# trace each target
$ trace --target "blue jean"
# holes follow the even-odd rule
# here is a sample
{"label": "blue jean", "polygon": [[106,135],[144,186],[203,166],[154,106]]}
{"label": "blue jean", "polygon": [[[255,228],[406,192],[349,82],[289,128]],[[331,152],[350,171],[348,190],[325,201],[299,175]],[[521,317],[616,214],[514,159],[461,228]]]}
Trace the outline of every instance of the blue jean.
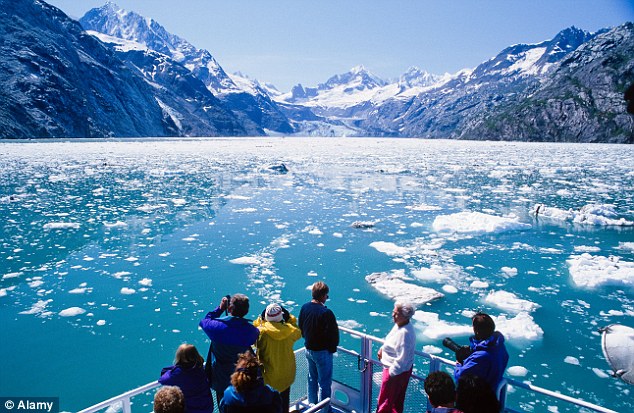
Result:
{"label": "blue jean", "polygon": [[306,349],[306,356],[309,368],[308,375],[308,403],[315,403],[331,396],[331,392],[333,365],[333,354],[326,350],[315,351]]}

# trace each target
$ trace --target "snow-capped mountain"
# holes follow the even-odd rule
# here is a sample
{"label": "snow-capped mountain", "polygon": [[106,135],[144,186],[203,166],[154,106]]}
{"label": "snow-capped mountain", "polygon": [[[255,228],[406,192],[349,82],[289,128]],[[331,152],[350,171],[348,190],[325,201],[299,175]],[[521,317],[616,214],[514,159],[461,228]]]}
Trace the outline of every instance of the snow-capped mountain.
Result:
{"label": "snow-capped mountain", "polygon": [[170,33],[155,20],[143,17],[132,11],[123,10],[111,1],[103,6],[90,10],[79,21],[85,29],[94,31],[125,40],[139,43],[154,51],[161,53],[186,68],[195,76],[240,119],[245,123],[251,123],[250,128],[261,128],[283,133],[292,132],[292,128],[285,117],[258,83],[237,75],[228,75],[222,68],[209,51],[195,47],[184,39]]}
{"label": "snow-capped mountain", "polygon": [[[3,57],[0,61],[0,129],[2,138],[79,137],[112,137],[209,135],[243,135],[247,133],[238,120],[208,93],[208,97],[199,97],[158,87],[131,69],[100,41],[84,32],[81,26],[58,9],[40,0],[15,0],[3,3],[3,11],[0,15],[0,51]],[[202,103],[210,109],[204,112],[198,103]]]}

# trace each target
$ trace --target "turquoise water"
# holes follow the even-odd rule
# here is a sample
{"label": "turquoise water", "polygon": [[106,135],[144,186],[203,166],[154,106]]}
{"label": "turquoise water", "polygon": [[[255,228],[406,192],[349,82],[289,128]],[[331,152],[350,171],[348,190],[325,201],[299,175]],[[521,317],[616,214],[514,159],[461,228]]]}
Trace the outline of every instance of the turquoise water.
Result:
{"label": "turquoise water", "polygon": [[[623,412],[634,408],[630,386],[612,377],[601,352],[598,328],[615,322],[634,326],[634,147],[617,145],[576,145],[371,139],[272,139],[158,140],[154,141],[0,142],[0,324],[3,330],[0,351],[6,356],[0,374],[0,396],[59,396],[62,410],[80,409],[155,379],[181,342],[191,342],[204,352],[208,342],[196,324],[224,295],[243,291],[252,299],[252,318],[271,300],[280,300],[294,312],[310,297],[307,287],[320,278],[331,286],[329,304],[342,324],[382,337],[390,330],[392,301],[423,286],[444,294],[443,298],[419,305],[415,322],[420,348],[449,357],[440,344],[445,334],[466,342],[471,311],[484,310],[493,315],[507,337],[514,377]],[[538,202],[555,212],[578,211],[586,205],[601,205],[615,213],[584,225],[558,215],[536,217],[530,212]],[[380,291],[364,278],[372,273],[388,273],[406,283],[405,291],[393,282]],[[527,411],[545,411],[548,406],[528,399],[522,404]],[[570,266],[586,262],[589,276],[575,272]],[[283,162],[290,170],[285,175],[270,168]],[[354,221],[372,222],[372,228],[353,228]],[[508,300],[498,292],[516,294]]]}

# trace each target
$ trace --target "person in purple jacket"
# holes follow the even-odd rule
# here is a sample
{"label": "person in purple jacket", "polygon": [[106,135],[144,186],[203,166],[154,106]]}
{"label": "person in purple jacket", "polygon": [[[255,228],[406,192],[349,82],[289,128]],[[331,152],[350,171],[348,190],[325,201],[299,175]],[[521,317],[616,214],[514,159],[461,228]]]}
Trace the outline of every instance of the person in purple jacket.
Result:
{"label": "person in purple jacket", "polygon": [[472,324],[475,335],[470,337],[470,345],[471,353],[463,362],[457,362],[454,372],[454,376],[457,382],[463,374],[468,374],[479,377],[487,382],[493,391],[497,392],[497,387],[503,377],[504,372],[508,364],[509,356],[504,343],[505,341],[504,336],[499,332],[495,330],[495,324],[492,318],[487,314],[479,312],[472,317]]}
{"label": "person in purple jacket", "polygon": [[[207,314],[205,318],[200,321],[199,325],[211,340],[207,361],[207,372],[211,387],[216,394],[216,400],[219,405],[225,390],[230,386],[230,378],[233,373],[239,354],[252,350],[251,346],[254,345],[259,335],[259,330],[248,320],[243,317],[249,313],[249,298],[242,294],[236,294],[229,298],[223,297],[218,307]],[[228,316],[220,317],[225,310],[228,312]]]}
{"label": "person in purple jacket", "polygon": [[174,365],[162,369],[161,376],[158,381],[164,385],[176,386],[180,388],[184,395],[185,401],[185,405],[187,413],[212,413],[214,409],[213,400],[205,372],[203,368],[203,359],[194,345],[188,344],[183,344],[178,347],[175,357]]}

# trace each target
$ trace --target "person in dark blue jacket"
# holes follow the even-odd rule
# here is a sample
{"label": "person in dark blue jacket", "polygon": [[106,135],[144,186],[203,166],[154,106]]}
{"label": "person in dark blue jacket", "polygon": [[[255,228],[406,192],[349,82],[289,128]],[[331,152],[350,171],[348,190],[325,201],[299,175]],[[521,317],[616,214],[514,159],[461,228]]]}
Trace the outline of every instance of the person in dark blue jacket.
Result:
{"label": "person in dark blue jacket", "polygon": [[261,373],[262,366],[255,355],[251,352],[247,352],[239,355],[235,370],[231,377],[231,385],[225,390],[224,395],[219,405],[219,409],[220,413],[282,413],[282,400],[279,392],[264,383]]}
{"label": "person in dark blue jacket", "polygon": [[176,386],[180,388],[184,395],[185,401],[185,405],[187,413],[212,413],[214,407],[211,393],[205,372],[203,368],[203,359],[197,350],[196,347],[190,344],[181,344],[177,350],[173,366],[170,366],[162,369],[161,376],[158,381],[164,385]]}
{"label": "person in dark blue jacket", "polygon": [[[243,317],[249,312],[249,300],[244,294],[235,294],[229,300],[224,296],[220,304],[215,310],[208,313],[205,318],[200,321],[199,325],[211,340],[210,348],[208,353],[207,364],[211,387],[216,392],[217,404],[222,398],[225,390],[230,384],[230,377],[234,371],[234,367],[240,353],[252,350],[250,346],[254,345],[259,335],[259,330],[248,320]],[[223,311],[227,310],[229,315],[221,317]]]}
{"label": "person in dark blue jacket", "polygon": [[472,352],[464,361],[456,363],[454,374],[456,381],[464,374],[470,374],[484,379],[491,387],[494,392],[497,392],[497,387],[501,380],[508,363],[509,356],[504,344],[505,340],[503,335],[499,332],[495,330],[495,324],[493,320],[489,315],[479,312],[473,316],[472,321],[474,336],[470,336],[470,348]]}
{"label": "person in dark blue jacket", "polygon": [[337,323],[334,313],[326,307],[325,303],[329,297],[329,287],[320,280],[312,285],[312,300],[301,307],[298,325],[305,340],[305,353],[309,367],[308,376],[308,402],[315,404],[331,396],[333,364],[333,355],[337,350],[339,342],[339,332]]}

